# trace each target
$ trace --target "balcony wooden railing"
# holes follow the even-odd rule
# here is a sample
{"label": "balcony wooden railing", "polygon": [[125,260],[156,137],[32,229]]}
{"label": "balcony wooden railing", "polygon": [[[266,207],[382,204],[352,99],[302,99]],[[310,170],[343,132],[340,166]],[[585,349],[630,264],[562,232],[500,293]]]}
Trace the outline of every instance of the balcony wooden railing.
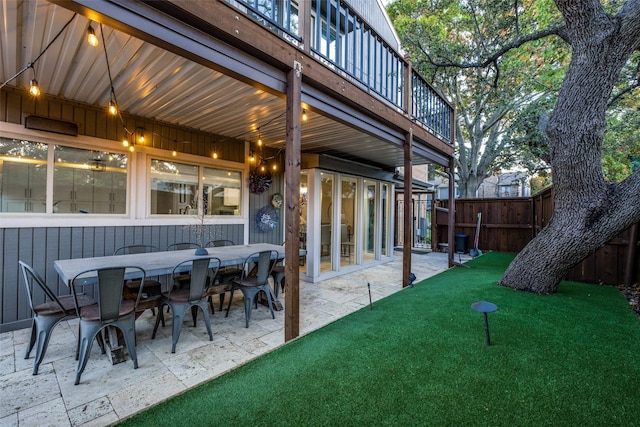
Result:
{"label": "balcony wooden railing", "polygon": [[[333,0],[311,0],[310,5],[307,9],[310,16],[308,20],[299,20],[298,1],[288,0],[225,0],[293,44],[304,49],[325,65],[389,104],[409,114],[422,125],[445,142],[452,144],[451,135],[451,123],[453,115],[453,108],[427,81],[412,69],[411,76],[411,106],[404,105],[403,90],[409,86],[405,84],[405,69],[411,65],[397,52],[368,24],[352,9],[345,2]],[[305,33],[298,24],[303,21],[310,22],[310,40],[308,44],[300,35]]]}

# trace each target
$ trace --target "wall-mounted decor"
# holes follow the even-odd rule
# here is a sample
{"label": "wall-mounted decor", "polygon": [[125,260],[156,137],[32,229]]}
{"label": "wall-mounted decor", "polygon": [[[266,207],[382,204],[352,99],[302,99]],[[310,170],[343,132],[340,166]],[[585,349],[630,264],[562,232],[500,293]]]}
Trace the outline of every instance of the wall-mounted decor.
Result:
{"label": "wall-mounted decor", "polygon": [[258,210],[256,217],[256,225],[259,231],[264,232],[270,232],[278,226],[279,217],[279,213],[277,209],[270,205],[267,205]]}
{"label": "wall-mounted decor", "polygon": [[261,172],[256,168],[251,171],[249,177],[249,187],[251,192],[258,194],[260,194],[269,189],[272,181],[271,173],[268,171]]}

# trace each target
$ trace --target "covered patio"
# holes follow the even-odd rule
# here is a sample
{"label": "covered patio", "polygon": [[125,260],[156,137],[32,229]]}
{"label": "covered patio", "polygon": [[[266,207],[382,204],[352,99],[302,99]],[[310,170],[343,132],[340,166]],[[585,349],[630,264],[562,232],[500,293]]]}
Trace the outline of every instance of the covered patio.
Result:
{"label": "covered patio", "polygon": [[[25,361],[24,354],[29,336],[29,328],[0,334],[0,426],[43,425],[70,426],[111,424],[235,368],[284,344],[284,311],[276,312],[276,320],[272,319],[267,309],[261,306],[253,312],[251,326],[245,329],[242,296],[235,299],[228,318],[218,310],[211,318],[214,340],[210,343],[202,320],[194,328],[190,320],[185,321],[179,345],[175,354],[171,354],[171,323],[160,329],[155,341],[150,339],[155,319],[148,310],[136,323],[137,347],[139,368],[134,370],[130,360],[112,367],[107,357],[100,354],[99,346],[95,346],[80,385],[73,386],[76,364],[74,357],[77,333],[77,321],[64,322],[56,327],[38,375],[32,376],[33,356]],[[401,290],[400,275],[402,268],[402,256],[397,252],[392,262],[365,270],[313,284],[303,284],[300,291],[301,309],[301,335],[306,334],[370,304],[367,283],[371,284],[372,302]],[[413,256],[412,270],[419,281],[448,269],[447,253],[426,253]],[[284,301],[287,297],[286,293],[279,298]]]}

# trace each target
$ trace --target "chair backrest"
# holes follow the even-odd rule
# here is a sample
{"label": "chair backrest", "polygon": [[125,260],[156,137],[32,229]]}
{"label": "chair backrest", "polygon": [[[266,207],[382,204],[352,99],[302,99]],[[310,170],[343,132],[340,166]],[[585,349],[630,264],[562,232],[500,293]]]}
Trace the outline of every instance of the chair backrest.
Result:
{"label": "chair backrest", "polygon": [[[272,272],[273,268],[278,261],[279,253],[275,250],[265,250],[267,251],[256,252],[248,256],[245,260],[243,268],[243,279],[249,275],[254,275],[256,278],[256,283],[259,285],[266,283]],[[253,268],[254,264],[256,268]]]}
{"label": "chair backrest", "polygon": [[32,267],[20,260],[19,264],[25,284],[30,306],[33,312],[35,306],[34,299],[34,287],[37,286],[44,292],[46,299],[52,301],[58,305],[59,310],[63,312],[65,311],[61,303],[57,297],[46,284],[39,274],[34,271]]}
{"label": "chair backrest", "polygon": [[206,288],[211,284],[217,273],[221,263],[220,259],[216,257],[199,257],[194,259],[186,260],[176,265],[173,269],[172,276],[174,279],[183,275],[185,271],[190,271],[189,302],[196,302],[202,299]]}
{"label": "chair backrest", "polygon": [[167,251],[183,250],[190,249],[196,249],[200,247],[198,244],[189,242],[179,242],[181,243],[176,243],[172,244],[167,247]]}
{"label": "chair backrest", "polygon": [[151,245],[127,245],[129,246],[124,246],[117,249],[114,253],[114,255],[118,255],[135,254],[153,252],[157,252],[160,250],[156,247]]}
{"label": "chair backrest", "polygon": [[206,247],[217,247],[228,246],[232,246],[237,245],[231,240],[211,240],[213,241],[209,241],[206,245]]}
{"label": "chair backrest", "polygon": [[125,281],[125,273],[133,274],[135,279],[139,279],[141,283],[135,303],[136,308],[137,307],[143,288],[146,273],[142,268],[133,266],[124,266],[99,269],[94,269],[86,270],[76,275],[72,281],[72,289],[76,304],[78,315],[80,315],[77,298],[78,288],[82,286],[87,286],[93,284],[96,286],[97,294],[96,300],[99,307],[99,315],[100,321],[105,322],[114,321],[118,319],[123,298],[123,289]]}

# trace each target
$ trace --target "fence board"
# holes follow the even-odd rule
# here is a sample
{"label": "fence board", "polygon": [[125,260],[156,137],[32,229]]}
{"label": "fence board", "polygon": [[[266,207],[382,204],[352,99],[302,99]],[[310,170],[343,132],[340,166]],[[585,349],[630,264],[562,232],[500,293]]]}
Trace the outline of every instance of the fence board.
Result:
{"label": "fence board", "polygon": [[[553,213],[554,199],[553,189],[549,188],[529,198],[463,199],[456,200],[455,234],[468,234],[470,247],[472,247],[477,213],[482,207],[482,223],[479,242],[479,248],[484,251],[519,252],[541,230],[550,222]],[[626,273],[629,268],[632,283],[640,283],[640,251],[636,250],[634,258],[628,266],[629,251],[631,246],[638,247],[638,239],[632,240],[631,230],[627,229],[570,270],[566,277],[567,280],[610,285],[618,285],[624,283]],[[446,242],[446,217],[434,214],[433,234],[442,242]],[[434,206],[448,207],[448,200],[434,202]]]}

